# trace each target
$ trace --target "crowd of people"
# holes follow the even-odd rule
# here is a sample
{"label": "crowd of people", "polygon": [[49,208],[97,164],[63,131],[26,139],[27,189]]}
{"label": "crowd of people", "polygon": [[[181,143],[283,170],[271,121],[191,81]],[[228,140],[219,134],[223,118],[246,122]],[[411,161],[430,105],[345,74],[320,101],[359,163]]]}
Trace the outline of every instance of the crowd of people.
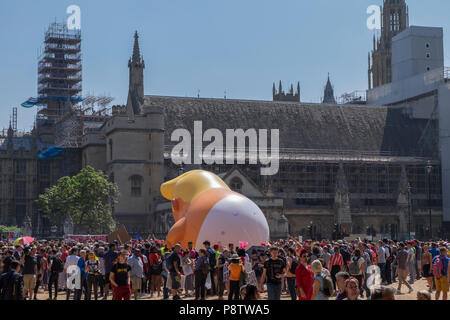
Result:
{"label": "crowd of people", "polygon": [[[259,300],[267,293],[267,300],[280,300],[283,293],[289,295],[292,300],[359,300],[365,297],[372,300],[394,300],[397,295],[404,294],[401,286],[406,286],[409,294],[414,290],[412,286],[417,279],[426,278],[428,290],[417,291],[417,300],[429,300],[433,298],[446,300],[449,289],[448,267],[450,243],[412,240],[403,242],[390,240],[371,241],[356,239],[352,241],[330,240],[300,242],[294,238],[280,240],[249,248],[243,243],[222,246],[205,241],[202,249],[195,250],[190,242],[184,249],[179,243],[170,248],[162,241],[151,237],[146,240],[132,240],[126,243],[86,240],[82,242],[66,240],[39,240],[27,245],[0,242],[0,300],[24,300],[38,299],[38,293],[48,294],[48,300],[58,300],[58,292],[65,292],[65,298],[77,300],[107,299],[111,292],[113,300],[124,300],[148,298],[181,300],[193,296],[197,300],[213,299],[244,300]],[[392,285],[397,282],[397,289]]]}

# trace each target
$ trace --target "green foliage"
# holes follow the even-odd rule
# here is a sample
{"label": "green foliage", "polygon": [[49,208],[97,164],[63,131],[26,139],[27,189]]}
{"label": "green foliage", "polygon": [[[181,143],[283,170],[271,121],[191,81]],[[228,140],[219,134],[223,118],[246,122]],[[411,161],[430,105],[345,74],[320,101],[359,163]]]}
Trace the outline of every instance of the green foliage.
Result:
{"label": "green foliage", "polygon": [[93,168],[88,166],[80,171],[75,177],[64,177],[58,180],[56,185],[50,188],[46,189],[45,193],[40,195],[36,203],[53,225],[63,225],[69,215],[74,223],[75,233],[102,234],[108,233],[115,229],[115,223],[112,216],[112,205],[117,202],[119,194],[117,186],[109,181],[106,175],[101,171],[97,171]]}
{"label": "green foliage", "polygon": [[0,234],[12,232],[21,232],[21,229],[19,227],[15,226],[8,226],[0,225]]}

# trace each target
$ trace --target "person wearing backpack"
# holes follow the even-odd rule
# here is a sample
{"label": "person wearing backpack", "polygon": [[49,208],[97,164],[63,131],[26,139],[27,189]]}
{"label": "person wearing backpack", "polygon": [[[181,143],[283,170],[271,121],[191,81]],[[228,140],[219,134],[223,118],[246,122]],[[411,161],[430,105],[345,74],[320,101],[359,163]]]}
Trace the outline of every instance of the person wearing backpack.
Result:
{"label": "person wearing backpack", "polygon": [[292,247],[288,248],[288,255],[286,261],[287,261],[286,274],[286,275],[288,290],[290,294],[292,300],[297,300],[297,296],[296,281],[295,271],[298,265],[298,262],[295,251]]}
{"label": "person wearing backpack", "polygon": [[163,262],[159,254],[158,255],[158,250],[155,246],[150,249],[150,253],[148,259],[149,266],[150,282],[150,298],[152,298],[155,291],[157,292],[157,296],[159,297],[160,296],[161,286],[161,275],[163,271]]}
{"label": "person wearing backpack", "polygon": [[324,293],[325,289],[324,277],[322,271],[323,267],[321,262],[319,261],[321,260],[314,260],[311,264],[311,270],[314,274],[313,291],[312,295],[311,300],[328,300],[330,293],[326,294]]}
{"label": "person wearing backpack", "polygon": [[48,284],[49,298],[48,300],[52,300],[52,290],[52,286],[54,286],[55,292],[54,298],[53,300],[57,300],[58,288],[58,283],[59,275],[64,269],[64,265],[62,261],[58,255],[56,254],[58,253],[56,249],[53,249],[49,261],[50,262],[49,267],[50,273],[49,280]]}
{"label": "person wearing backpack", "polygon": [[433,274],[435,278],[436,285],[436,289],[435,300],[439,300],[442,291],[442,300],[447,300],[448,290],[449,292],[449,286],[448,269],[449,259],[447,256],[447,249],[443,246],[440,250],[440,255],[433,258],[432,263]]}
{"label": "person wearing backpack", "polygon": [[365,281],[365,261],[363,257],[361,256],[361,252],[359,248],[356,248],[352,257],[351,258],[349,266],[349,272],[350,276],[355,278],[358,280],[360,295],[363,296],[363,292],[362,288]]}
{"label": "person wearing backpack", "polygon": [[212,295],[216,295],[216,287],[215,282],[216,284],[215,277],[215,271],[217,263],[216,258],[216,253],[214,249],[210,247],[211,243],[207,240],[203,242],[203,244],[207,253],[207,255],[210,265],[210,269],[211,287],[211,291]]}
{"label": "person wearing backpack", "polygon": [[23,290],[24,282],[24,277],[19,273],[20,269],[20,262],[13,260],[10,265],[10,271],[3,273],[0,277],[0,300],[24,300]]}

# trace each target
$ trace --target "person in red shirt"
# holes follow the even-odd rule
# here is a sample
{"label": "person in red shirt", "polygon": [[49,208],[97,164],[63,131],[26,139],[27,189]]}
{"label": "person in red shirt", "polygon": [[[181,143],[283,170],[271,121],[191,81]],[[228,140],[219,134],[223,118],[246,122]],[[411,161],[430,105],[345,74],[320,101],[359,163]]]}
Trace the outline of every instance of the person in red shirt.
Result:
{"label": "person in red shirt", "polygon": [[313,291],[313,287],[314,277],[307,263],[308,257],[308,253],[306,249],[302,249],[299,256],[300,258],[299,264],[296,269],[295,273],[296,277],[296,281],[299,293],[299,300],[311,300],[312,295]]}
{"label": "person in red shirt", "polygon": [[153,293],[156,291],[159,298],[160,294],[161,288],[161,274],[163,270],[162,267],[162,260],[160,256],[156,247],[152,247],[151,249],[151,253],[149,255],[148,264],[149,268],[149,272],[151,275],[150,297],[153,297]]}

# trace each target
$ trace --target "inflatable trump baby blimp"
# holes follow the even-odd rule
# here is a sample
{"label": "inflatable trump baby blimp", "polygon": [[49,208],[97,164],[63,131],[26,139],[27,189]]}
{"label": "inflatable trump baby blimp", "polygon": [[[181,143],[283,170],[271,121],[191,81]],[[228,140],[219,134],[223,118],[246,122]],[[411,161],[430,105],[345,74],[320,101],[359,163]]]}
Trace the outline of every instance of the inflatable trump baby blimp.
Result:
{"label": "inflatable trump baby blimp", "polygon": [[172,207],[175,223],[169,231],[166,241],[170,248],[178,242],[186,249],[188,242],[192,242],[194,248],[199,249],[203,247],[203,242],[207,240],[211,242],[226,246],[230,243],[248,242],[248,246],[259,246],[263,242],[269,241],[269,226],[263,213],[255,203],[246,197],[230,189],[223,180],[213,173],[202,170],[193,170],[161,185],[161,192],[164,197],[172,202]]}

